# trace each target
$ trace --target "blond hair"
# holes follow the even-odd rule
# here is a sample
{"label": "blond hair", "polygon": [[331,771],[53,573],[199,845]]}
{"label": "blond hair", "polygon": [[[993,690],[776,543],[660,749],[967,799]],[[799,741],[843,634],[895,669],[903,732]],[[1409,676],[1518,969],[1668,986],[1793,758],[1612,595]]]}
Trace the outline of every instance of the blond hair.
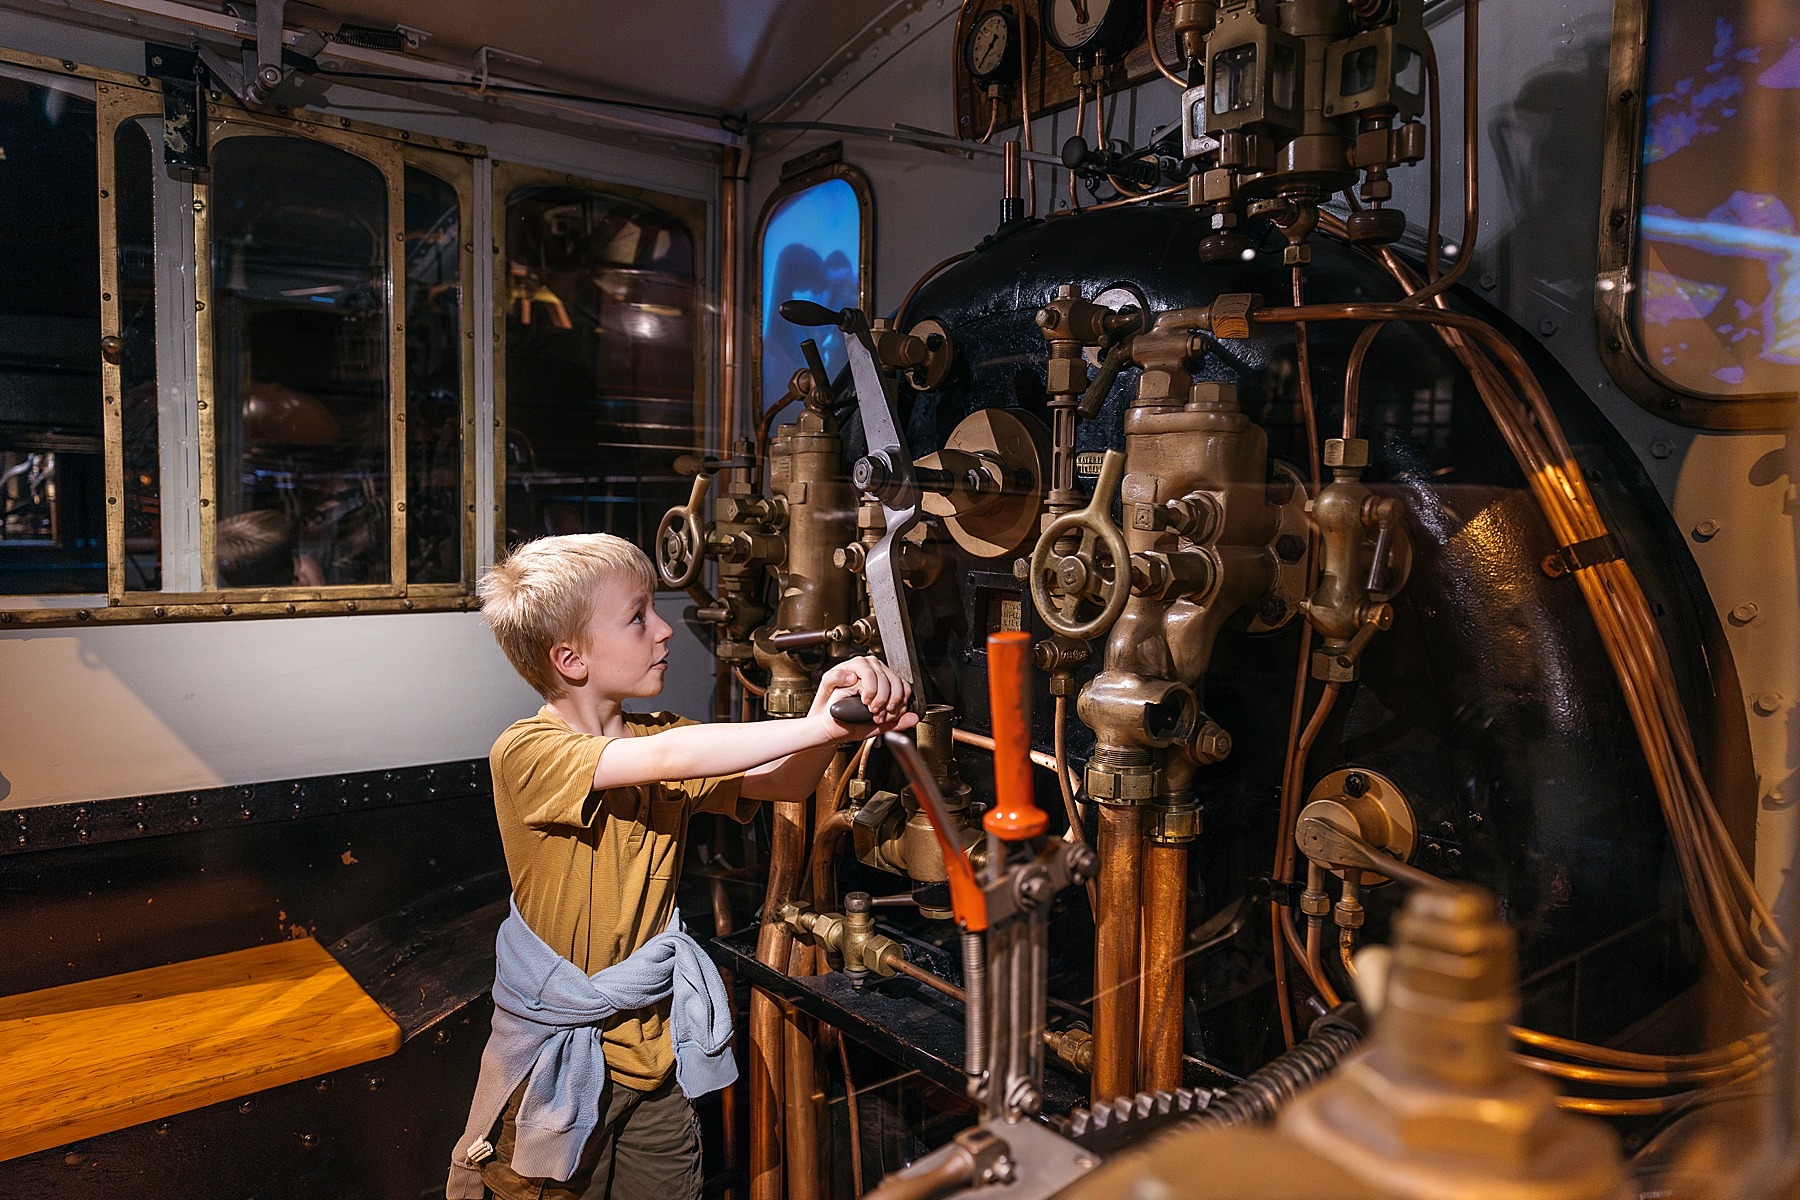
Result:
{"label": "blond hair", "polygon": [[610,534],[594,533],[545,537],[523,544],[484,574],[477,588],[484,616],[506,656],[521,676],[547,700],[558,699],[568,690],[548,654],[555,644],[574,641],[592,614],[596,591],[614,579],[639,584],[653,593],[657,584],[651,563],[643,551],[630,542]]}

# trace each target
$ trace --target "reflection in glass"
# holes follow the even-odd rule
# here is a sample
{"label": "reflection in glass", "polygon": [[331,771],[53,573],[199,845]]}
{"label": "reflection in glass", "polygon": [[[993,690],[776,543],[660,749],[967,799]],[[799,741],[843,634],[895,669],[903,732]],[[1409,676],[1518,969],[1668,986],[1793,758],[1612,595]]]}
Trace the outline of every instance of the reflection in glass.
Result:
{"label": "reflection in glass", "polygon": [[411,165],[405,169],[406,367],[407,578],[409,583],[454,583],[462,578],[462,302],[460,208],[453,186]]}
{"label": "reflection in glass", "polygon": [[833,327],[797,327],[778,316],[778,304],[789,299],[811,300],[834,310],[860,305],[862,208],[855,190],[847,180],[834,178],[796,192],[777,203],[765,224],[760,249],[762,300],[762,406],[766,408],[781,400],[794,373],[807,364],[799,344],[809,337],[818,343],[827,372],[834,377],[847,364],[842,333]]}
{"label": "reflection in glass", "polygon": [[222,140],[214,147],[212,195],[212,291],[217,474],[217,565],[220,587],[384,583],[389,580],[389,431],[386,183],[376,166],[347,152],[302,138],[245,136]]}
{"label": "reflection in glass", "polygon": [[1651,367],[1681,389],[1718,396],[1794,391],[1800,384],[1800,155],[1791,131],[1800,126],[1800,8],[1788,0],[1661,0],[1652,4],[1641,201],[1632,312],[1640,347]]}
{"label": "reflection in glass", "polygon": [[0,485],[0,594],[98,593],[106,590],[103,502],[102,397],[100,370],[99,219],[94,102],[53,86],[0,76],[0,263]]}
{"label": "reflection in glass", "polygon": [[115,179],[118,327],[121,349],[119,364],[123,446],[125,588],[129,591],[160,589],[162,585],[155,287],[153,164],[154,156],[149,134],[141,121],[124,121],[115,132]]}
{"label": "reflection in glass", "polygon": [[521,187],[507,197],[505,242],[509,274],[506,292],[506,545],[540,536],[576,532],[611,532],[646,547],[664,511],[685,501],[691,480],[674,472],[673,461],[698,447],[696,368],[696,271],[693,233],[679,217],[644,202],[579,186]]}

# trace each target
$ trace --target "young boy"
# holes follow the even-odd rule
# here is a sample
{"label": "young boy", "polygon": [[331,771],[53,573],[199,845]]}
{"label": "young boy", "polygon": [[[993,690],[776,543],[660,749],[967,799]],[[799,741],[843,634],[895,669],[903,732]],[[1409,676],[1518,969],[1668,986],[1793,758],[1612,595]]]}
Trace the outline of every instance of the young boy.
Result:
{"label": "young boy", "polygon": [[[658,695],[667,669],[671,627],[655,613],[653,568],[638,548],[609,534],[547,537],[522,546],[480,581],[483,613],[515,669],[547,700],[540,712],[507,728],[490,753],[496,809],[513,891],[512,912],[500,931],[493,1032],[485,1049],[470,1122],[455,1151],[447,1193],[450,1200],[480,1200],[486,1189],[501,1200],[680,1200],[700,1194],[698,1124],[689,1098],[729,1084],[737,1073],[730,1049],[730,1007],[715,967],[681,929],[674,902],[688,819],[701,811],[748,821],[758,800],[799,800],[815,788],[836,743],[915,723],[904,681],[877,659],[859,658],[827,670],[810,713],[802,719],[705,726],[668,713],[626,714],[623,701]],[[844,727],[827,713],[831,700],[852,692],[867,704],[873,726]]]}

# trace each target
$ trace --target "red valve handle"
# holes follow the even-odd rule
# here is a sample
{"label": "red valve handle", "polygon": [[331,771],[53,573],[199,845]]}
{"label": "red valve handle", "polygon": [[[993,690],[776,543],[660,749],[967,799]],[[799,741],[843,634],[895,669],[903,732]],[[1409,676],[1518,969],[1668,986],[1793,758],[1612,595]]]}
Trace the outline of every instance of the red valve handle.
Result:
{"label": "red valve handle", "polygon": [[1029,674],[1032,639],[1025,631],[1004,631],[990,634],[987,642],[991,725],[994,739],[995,804],[983,818],[984,829],[1004,841],[1020,841],[1043,836],[1048,826],[1048,815],[1035,804],[1029,755],[1031,747],[1031,694]]}

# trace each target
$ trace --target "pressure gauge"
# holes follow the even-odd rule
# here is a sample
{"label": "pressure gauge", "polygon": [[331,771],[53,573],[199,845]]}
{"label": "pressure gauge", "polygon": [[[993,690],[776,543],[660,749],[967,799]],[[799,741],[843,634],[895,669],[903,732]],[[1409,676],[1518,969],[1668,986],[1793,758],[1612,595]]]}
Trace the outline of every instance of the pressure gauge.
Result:
{"label": "pressure gauge", "polygon": [[964,63],[972,79],[983,87],[1016,78],[1019,72],[1019,38],[1017,26],[1011,6],[1006,6],[983,13],[973,24],[964,42]]}
{"label": "pressure gauge", "polygon": [[1143,35],[1144,5],[1128,0],[1042,0],[1041,21],[1044,34],[1048,41],[1073,61],[1103,54],[1117,63]]}

